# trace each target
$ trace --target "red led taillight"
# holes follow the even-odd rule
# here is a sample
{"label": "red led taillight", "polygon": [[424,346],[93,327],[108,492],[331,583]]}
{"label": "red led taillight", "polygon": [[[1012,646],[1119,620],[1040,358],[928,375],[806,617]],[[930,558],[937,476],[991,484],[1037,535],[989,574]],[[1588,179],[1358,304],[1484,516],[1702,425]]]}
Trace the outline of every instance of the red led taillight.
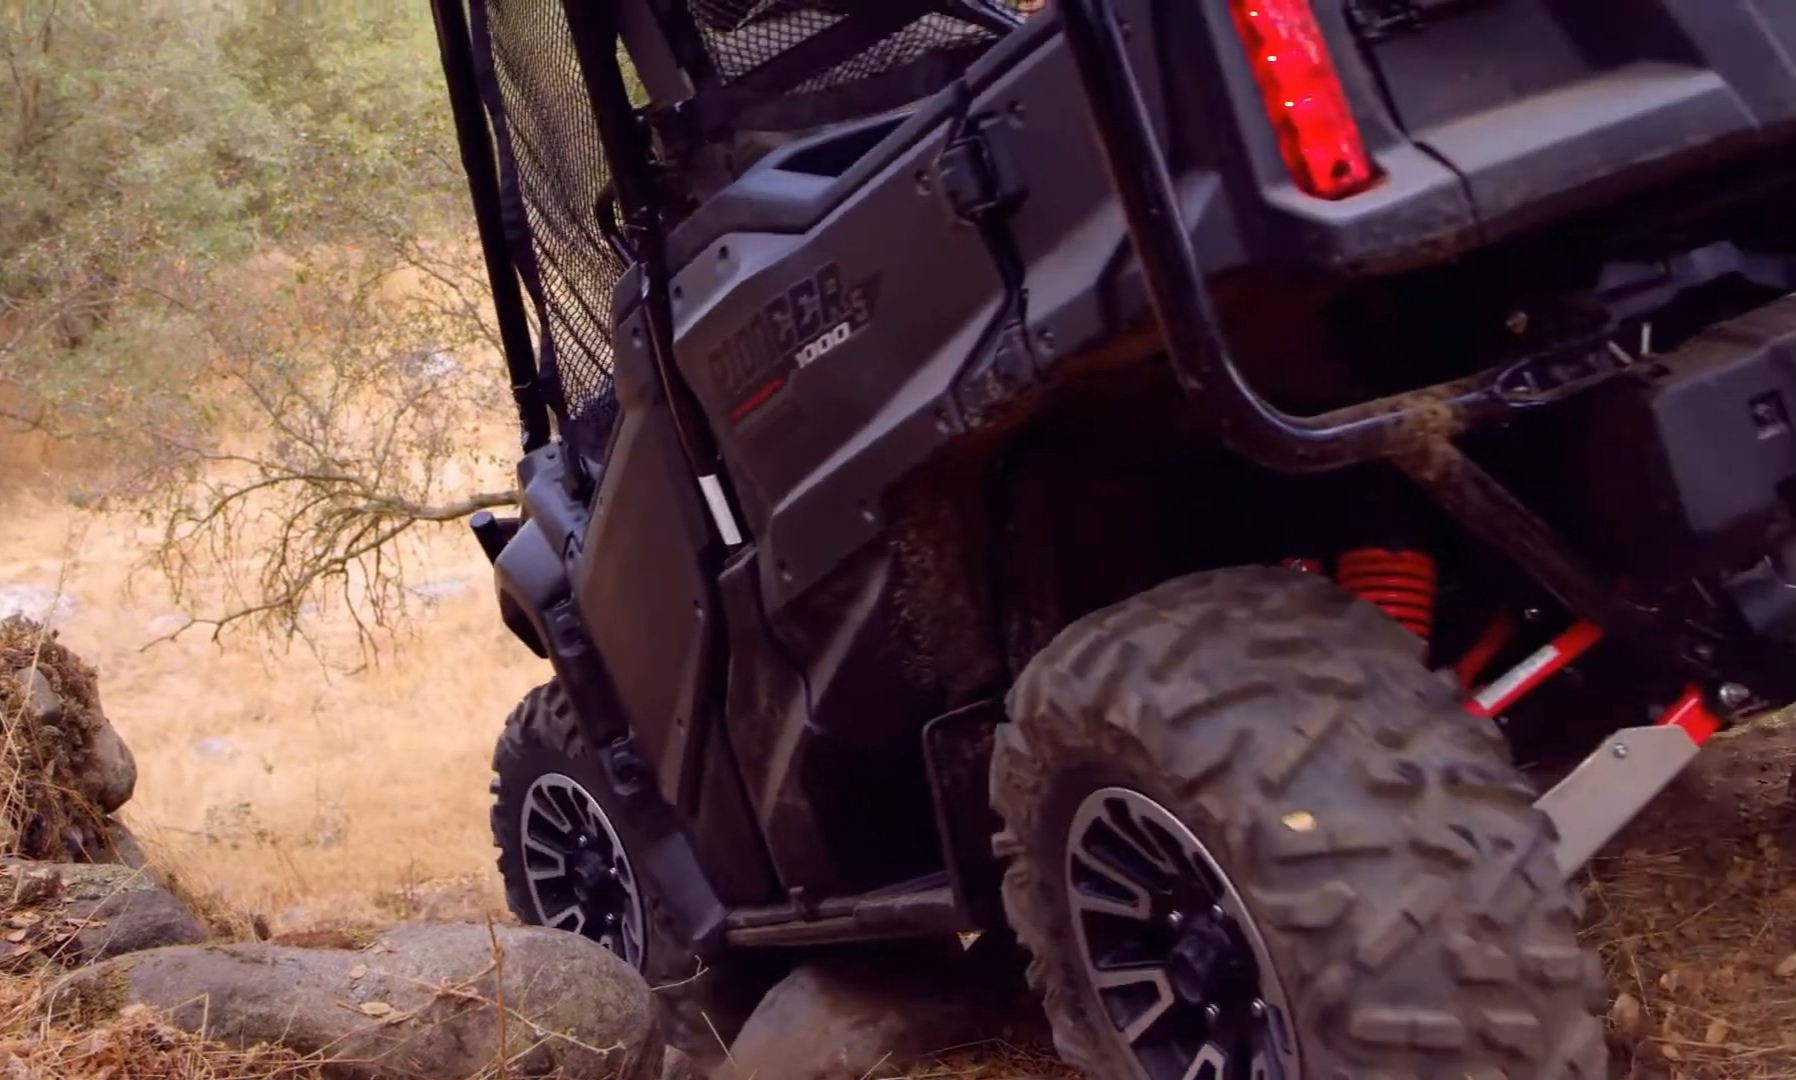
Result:
{"label": "red led taillight", "polygon": [[1288,169],[1299,186],[1311,194],[1334,200],[1367,188],[1377,175],[1360,135],[1309,0],[1230,0],[1230,5]]}

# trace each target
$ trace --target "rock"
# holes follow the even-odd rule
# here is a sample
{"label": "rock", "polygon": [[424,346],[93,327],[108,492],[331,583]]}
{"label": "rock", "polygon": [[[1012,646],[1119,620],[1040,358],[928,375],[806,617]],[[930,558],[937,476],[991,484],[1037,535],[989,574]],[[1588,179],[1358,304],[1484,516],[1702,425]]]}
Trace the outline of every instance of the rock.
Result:
{"label": "rock", "polygon": [[42,670],[35,667],[17,673],[18,683],[39,723],[58,724],[63,718],[61,700],[48,678]]}
{"label": "rock", "polygon": [[895,1073],[944,1051],[981,1040],[1002,1039],[1020,1045],[1039,1044],[1045,1033],[1039,1010],[1028,1004],[1021,980],[1006,964],[991,963],[1001,950],[983,950],[977,956],[951,947],[936,949],[911,945],[900,948],[863,951],[802,966],[773,988],[744,1025],[731,1049],[732,1080],[777,1077],[781,1080],[860,1080],[886,1068]]}
{"label": "rock", "polygon": [[649,988],[634,970],[595,943],[577,935],[534,927],[493,927],[499,950],[495,955],[487,926],[471,924],[412,924],[386,932],[368,950],[310,949],[261,943],[175,947],[127,956],[70,974],[49,989],[46,1007],[58,1018],[90,1022],[139,1004],[164,1012],[176,1026],[241,1048],[266,1042],[325,1060],[324,1075],[337,1080],[424,1076],[440,1080],[490,1075],[498,1061],[511,1076],[559,1075],[661,1080],[663,1043],[653,1020]]}
{"label": "rock", "polygon": [[197,916],[151,873],[116,864],[40,864],[8,859],[1,867],[0,890],[29,899],[8,910],[8,945],[44,953],[64,964],[92,963],[144,950],[195,944],[207,940],[208,934]]}
{"label": "rock", "polygon": [[1641,1003],[1631,994],[1624,991],[1617,995],[1610,1009],[1609,1018],[1613,1029],[1620,1035],[1630,1038],[1639,1033],[1643,1014]]}
{"label": "rock", "polygon": [[59,627],[75,614],[79,606],[73,598],[54,589],[35,584],[18,584],[0,587],[0,622],[18,615],[53,629]]}
{"label": "rock", "polygon": [[233,742],[223,737],[206,737],[195,740],[192,744],[193,752],[202,757],[213,760],[229,760],[236,757],[239,751]]}
{"label": "rock", "polygon": [[135,870],[145,870],[148,866],[148,860],[135,834],[124,823],[109,817],[106,822],[106,831],[101,850],[95,853],[95,862],[109,862]]}
{"label": "rock", "polygon": [[685,1052],[671,1046],[666,1049],[661,1080],[699,1080],[692,1060]]}
{"label": "rock", "polygon": [[30,704],[38,734],[59,742],[72,735],[72,787],[102,815],[111,813],[125,804],[134,792],[137,770],[134,755],[101,709],[93,671],[58,642],[47,639],[38,645],[34,663],[14,675]]}
{"label": "rock", "polygon": [[102,715],[90,732],[84,761],[77,777],[77,787],[102,814],[111,814],[126,804],[134,793],[137,771],[134,754],[110,722]]}

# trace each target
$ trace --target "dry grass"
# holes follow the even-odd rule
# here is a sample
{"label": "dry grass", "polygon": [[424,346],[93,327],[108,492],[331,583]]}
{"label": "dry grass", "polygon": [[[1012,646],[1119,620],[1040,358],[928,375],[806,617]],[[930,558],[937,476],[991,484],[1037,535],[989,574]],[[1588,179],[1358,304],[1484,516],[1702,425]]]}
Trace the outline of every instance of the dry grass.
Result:
{"label": "dry grass", "polygon": [[[333,610],[319,611],[309,622],[325,666],[302,646],[286,649],[245,638],[215,647],[201,633],[148,648],[179,616],[158,579],[138,569],[160,532],[136,519],[79,509],[44,487],[17,485],[0,497],[0,584],[59,585],[76,606],[59,628],[61,641],[98,670],[107,714],[135,753],[139,767],[138,793],[121,817],[198,892],[216,892],[232,907],[263,915],[276,931],[421,915],[479,918],[502,907],[486,826],[488,761],[501,720],[524,692],[547,675],[546,667],[509,637],[494,612],[488,566],[465,530],[450,525],[420,533],[402,551],[411,583],[436,583],[443,596],[416,596],[408,632],[386,638],[376,665],[363,665],[352,627]],[[488,446],[506,446],[510,432],[501,423],[482,433]]]}
{"label": "dry grass", "polygon": [[1038,1053],[1000,1044],[970,1047],[942,1055],[938,1062],[918,1067],[903,1073],[877,1073],[870,1080],[978,1080],[1079,1080],[1080,1074],[1053,1058]]}
{"label": "dry grass", "polygon": [[1717,739],[1692,770],[1653,804],[1597,861],[1587,885],[1593,920],[1589,933],[1603,950],[1617,1004],[1610,1017],[1619,1077],[1709,1080],[1796,1077],[1796,830],[1785,792],[1796,753],[1796,727],[1784,717]]}
{"label": "dry grass", "polygon": [[[0,1072],[10,1080],[115,1080],[126,1077],[148,1080],[312,1080],[318,1070],[291,1053],[264,1047],[242,1052],[186,1035],[144,1009],[131,1009],[98,1025],[79,1029],[45,1020],[39,1004],[75,934],[92,923],[60,915],[56,906],[59,878],[47,871],[8,867],[0,877],[0,910]],[[53,777],[67,771],[80,727],[98,715],[94,671],[38,625],[16,617],[0,622],[0,801],[0,855],[56,859],[65,857],[63,837],[70,828],[100,836],[104,831],[95,809]],[[64,698],[66,732],[50,728],[37,718],[19,676],[41,671]]]}
{"label": "dry grass", "polygon": [[115,1019],[88,1030],[41,1024],[36,1020],[35,985],[8,985],[17,981],[0,977],[0,1000],[6,1001],[7,1014],[0,1018],[0,1073],[23,1080],[256,1080],[313,1080],[320,1075],[316,1065],[295,1054],[268,1047],[238,1050],[186,1034],[167,1025],[147,1010],[127,1010]]}

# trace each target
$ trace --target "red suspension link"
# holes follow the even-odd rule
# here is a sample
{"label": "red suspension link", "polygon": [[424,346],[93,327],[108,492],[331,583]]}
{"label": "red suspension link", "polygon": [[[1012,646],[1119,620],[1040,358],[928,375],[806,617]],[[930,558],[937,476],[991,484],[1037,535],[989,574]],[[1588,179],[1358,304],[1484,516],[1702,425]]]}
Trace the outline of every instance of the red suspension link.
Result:
{"label": "red suspension link", "polygon": [[1436,563],[1430,555],[1416,551],[1397,551],[1379,548],[1362,548],[1343,553],[1338,559],[1336,578],[1342,588],[1379,607],[1395,621],[1427,642],[1432,633],[1437,583]]}
{"label": "red suspension link", "polygon": [[1722,727],[1722,721],[1708,708],[1700,687],[1693,685],[1686,688],[1683,694],[1654,721],[1656,725],[1681,727],[1699,748]]}
{"label": "red suspension link", "polygon": [[1515,625],[1513,618],[1506,612],[1500,612],[1483,634],[1466,653],[1455,666],[1461,686],[1468,691],[1473,690],[1479,676],[1513,636]]}
{"label": "red suspension link", "polygon": [[1466,702],[1466,709],[1474,715],[1486,718],[1497,717],[1543,682],[1568,666],[1601,640],[1603,636],[1601,629],[1587,620],[1579,620],[1547,644],[1538,649],[1514,668],[1481,689]]}
{"label": "red suspension link", "polygon": [[[1427,553],[1362,547],[1342,554],[1337,561],[1336,581],[1342,588],[1381,608],[1394,620],[1427,641],[1432,633],[1437,583],[1436,562]],[[1593,622],[1580,619],[1509,671],[1471,695],[1463,707],[1474,716],[1492,720],[1553,675],[1563,670],[1602,640],[1604,633]],[[1699,748],[1724,724],[1709,708],[1699,687],[1692,686],[1657,718],[1655,724],[1680,727]],[[1513,636],[1516,626],[1509,614],[1501,613],[1454,668],[1463,687],[1470,692],[1480,673]],[[1283,559],[1278,565],[1303,573],[1321,573],[1321,561],[1306,556]]]}

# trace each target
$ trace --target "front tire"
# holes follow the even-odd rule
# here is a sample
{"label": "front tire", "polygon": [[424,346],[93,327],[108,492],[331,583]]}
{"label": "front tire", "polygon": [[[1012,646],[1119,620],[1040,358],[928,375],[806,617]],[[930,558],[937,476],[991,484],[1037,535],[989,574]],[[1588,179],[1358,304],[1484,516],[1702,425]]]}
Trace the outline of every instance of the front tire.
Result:
{"label": "front tire", "polygon": [[1602,1078],[1606,1072],[1601,965],[1577,943],[1579,904],[1553,863],[1554,832],[1509,761],[1502,738],[1461,711],[1447,686],[1415,661],[1415,640],[1380,612],[1313,576],[1244,567],[1181,578],[1073,624],[1027,667],[1012,691],[992,763],[993,800],[1017,846],[1003,889],[1007,915],[1032,956],[1029,978],[1044,998],[1060,1054],[1097,1080],[1296,1080],[1309,1077]]}
{"label": "front tire", "polygon": [[638,876],[632,854],[643,847],[611,792],[598,755],[590,750],[571,703],[557,681],[533,689],[511,713],[494,749],[491,824],[509,908],[523,923],[565,929],[594,939],[635,966],[653,990],[666,1041],[705,1064],[716,1060],[780,972],[754,957],[727,957],[725,962],[708,968],[683,944],[650,880]]}

